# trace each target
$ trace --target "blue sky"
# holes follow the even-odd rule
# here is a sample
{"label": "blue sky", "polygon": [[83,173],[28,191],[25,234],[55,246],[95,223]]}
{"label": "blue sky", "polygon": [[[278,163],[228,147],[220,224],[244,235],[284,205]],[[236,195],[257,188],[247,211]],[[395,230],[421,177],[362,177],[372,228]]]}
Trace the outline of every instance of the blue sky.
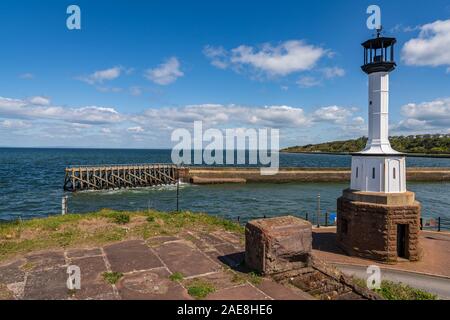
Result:
{"label": "blue sky", "polygon": [[[170,135],[173,129],[181,127],[190,128],[194,120],[203,120],[207,127],[227,128],[242,127],[264,127],[281,128],[281,146],[286,146],[357,137],[366,134],[367,102],[367,77],[360,69],[363,57],[360,43],[374,34],[366,26],[366,8],[372,4],[380,5],[385,35],[398,37],[396,52],[398,68],[391,76],[391,134],[450,133],[450,2],[441,0],[425,1],[235,1],[18,1],[0,2],[0,146],[133,147],[154,148],[171,146]],[[66,9],[71,3],[81,7],[81,30],[68,30],[66,26]]]}

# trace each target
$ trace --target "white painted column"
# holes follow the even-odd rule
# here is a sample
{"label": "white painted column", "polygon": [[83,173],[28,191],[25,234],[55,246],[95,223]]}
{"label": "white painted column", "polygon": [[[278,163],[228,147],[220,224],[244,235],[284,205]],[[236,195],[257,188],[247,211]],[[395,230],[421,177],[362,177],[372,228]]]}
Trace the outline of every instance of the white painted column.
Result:
{"label": "white painted column", "polygon": [[369,129],[368,146],[376,146],[385,145],[390,146],[389,140],[388,125],[389,99],[389,72],[376,72],[376,73],[369,74]]}

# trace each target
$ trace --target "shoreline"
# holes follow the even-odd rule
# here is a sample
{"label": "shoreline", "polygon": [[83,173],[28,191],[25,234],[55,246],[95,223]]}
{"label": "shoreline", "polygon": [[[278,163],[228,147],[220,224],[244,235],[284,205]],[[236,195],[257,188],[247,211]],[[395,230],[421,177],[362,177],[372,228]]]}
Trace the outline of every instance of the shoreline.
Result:
{"label": "shoreline", "polygon": [[[294,151],[280,150],[280,153],[291,154],[308,154],[327,155],[348,156],[353,154],[356,152],[323,152],[319,151],[315,152],[301,151]],[[412,153],[405,153],[406,157],[421,158],[439,158],[448,159],[450,158],[450,154],[432,154]]]}

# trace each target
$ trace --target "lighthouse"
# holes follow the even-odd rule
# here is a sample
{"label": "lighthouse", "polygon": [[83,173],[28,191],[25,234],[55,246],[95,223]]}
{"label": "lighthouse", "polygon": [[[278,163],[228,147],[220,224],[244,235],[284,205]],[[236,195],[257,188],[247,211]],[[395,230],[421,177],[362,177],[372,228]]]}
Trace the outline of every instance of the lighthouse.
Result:
{"label": "lighthouse", "polygon": [[347,254],[381,261],[394,262],[404,259],[414,261],[420,259],[419,237],[421,204],[415,200],[415,193],[406,190],[406,172],[405,155],[393,149],[389,141],[389,74],[396,69],[395,56],[395,38],[381,36],[381,29],[378,29],[376,37],[361,43],[364,50],[364,62],[361,68],[368,76],[368,139],[366,147],[361,151],[352,155],[350,188],[344,190],[342,195],[337,201],[337,243]]}
{"label": "lighthouse", "polygon": [[366,148],[362,151],[352,156],[352,166],[351,189],[369,192],[402,193],[406,191],[406,174],[405,159],[404,155],[392,149],[389,140],[389,74],[395,69],[396,65],[394,58],[394,46],[396,42],[396,38],[381,37],[379,29],[376,38],[365,41],[362,45],[364,48],[364,64],[361,68],[367,74],[369,79],[368,110],[368,140]]}

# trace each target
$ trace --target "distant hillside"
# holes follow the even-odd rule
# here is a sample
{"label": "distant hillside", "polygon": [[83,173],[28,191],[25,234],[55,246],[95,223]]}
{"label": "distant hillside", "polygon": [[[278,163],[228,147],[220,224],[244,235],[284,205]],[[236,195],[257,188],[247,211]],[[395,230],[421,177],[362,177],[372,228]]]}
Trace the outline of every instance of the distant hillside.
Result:
{"label": "distant hillside", "polygon": [[[406,153],[425,154],[431,154],[435,155],[444,154],[450,154],[450,135],[437,135],[425,134],[427,135],[403,136],[394,136],[389,138],[392,146],[395,150]],[[291,147],[283,149],[282,152],[301,152],[305,153],[312,152],[335,153],[348,153],[361,151],[365,147],[367,140],[366,136],[354,140],[336,141],[318,144],[310,144],[308,145]]]}

